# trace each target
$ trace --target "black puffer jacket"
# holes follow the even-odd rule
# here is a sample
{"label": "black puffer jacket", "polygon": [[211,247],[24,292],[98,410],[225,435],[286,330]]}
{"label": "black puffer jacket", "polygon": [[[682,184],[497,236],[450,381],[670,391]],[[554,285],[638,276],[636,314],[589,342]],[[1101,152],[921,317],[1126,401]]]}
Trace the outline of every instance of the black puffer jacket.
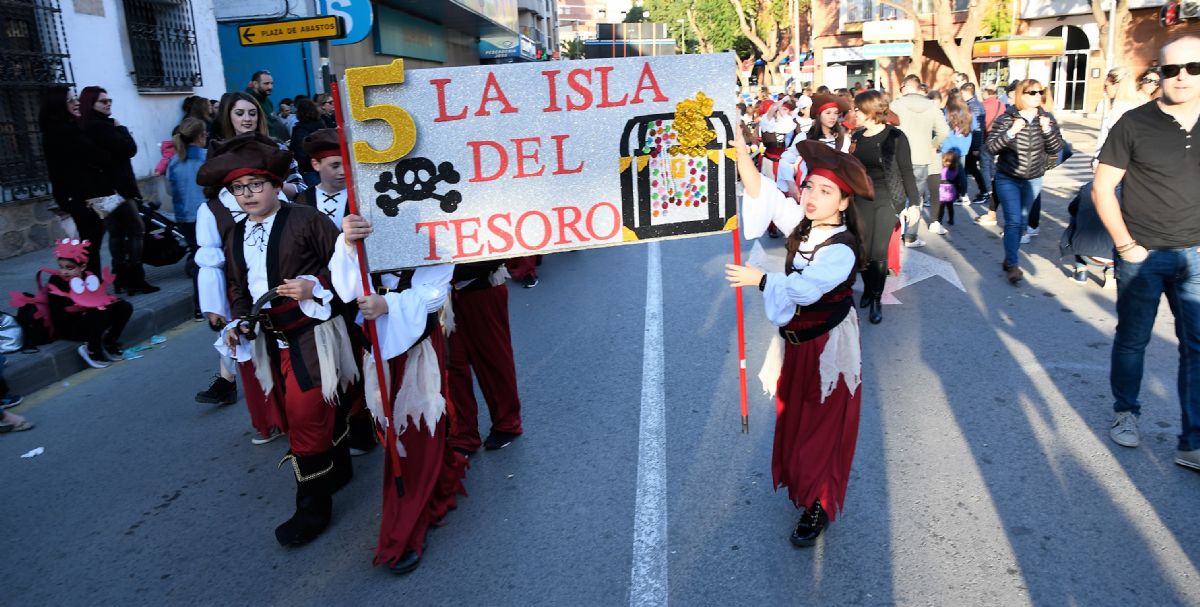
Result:
{"label": "black puffer jacket", "polygon": [[65,208],[82,204],[84,200],[113,194],[115,190],[112,180],[105,172],[105,161],[106,153],[92,142],[75,122],[56,122],[42,125],[43,148],[50,180],[56,201]]}
{"label": "black puffer jacket", "polygon": [[[1026,121],[1015,108],[1010,107],[1007,111],[994,120],[988,134],[986,144],[989,152],[996,156],[996,171],[1021,179],[1036,179],[1042,177],[1050,166],[1049,161],[1057,157],[1064,144],[1058,124],[1053,115],[1039,107],[1039,118],[1029,123],[1014,137],[1008,136],[1008,131],[1016,120]],[[1041,116],[1048,116],[1051,122],[1050,132],[1044,132],[1039,124]]]}
{"label": "black puffer jacket", "polygon": [[84,128],[84,134],[101,150],[101,157],[96,159],[118,194],[127,199],[141,198],[131,160],[137,153],[137,145],[126,127],[117,125],[111,117],[93,110],[91,115]]}

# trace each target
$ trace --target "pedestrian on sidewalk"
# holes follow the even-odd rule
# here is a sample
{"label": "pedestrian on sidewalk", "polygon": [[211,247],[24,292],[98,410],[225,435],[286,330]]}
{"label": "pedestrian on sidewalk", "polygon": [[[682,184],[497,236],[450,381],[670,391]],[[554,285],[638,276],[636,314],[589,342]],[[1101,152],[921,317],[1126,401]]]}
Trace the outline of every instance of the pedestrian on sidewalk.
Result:
{"label": "pedestrian on sidewalk", "polygon": [[987,140],[987,147],[997,158],[996,195],[1004,215],[1004,234],[1003,239],[1005,256],[1002,267],[1010,284],[1017,285],[1024,275],[1019,267],[1019,251],[1022,238],[1025,234],[1030,211],[1041,189],[1043,176],[1051,161],[1063,149],[1063,140],[1056,121],[1042,106],[1049,105],[1049,90],[1037,80],[1027,79],[1019,82],[1014,90],[1014,105],[996,119]]}
{"label": "pedestrian on sidewalk", "polygon": [[997,224],[997,213],[998,204],[994,194],[995,176],[995,157],[987,148],[986,141],[995,119],[1007,109],[1006,105],[997,94],[997,87],[993,82],[983,86],[984,94],[981,103],[985,111],[983,126],[983,143],[979,150],[982,170],[985,176],[987,190],[973,202],[988,205],[987,211],[976,218],[975,222],[983,226],[993,226]]}
{"label": "pedestrian on sidewalk", "polygon": [[1138,95],[1132,75],[1126,67],[1116,67],[1109,71],[1103,85],[1104,96],[1100,102],[1097,111],[1103,113],[1103,119],[1098,133],[1095,151],[1092,162],[1092,169],[1095,170],[1101,150],[1112,128],[1124,113],[1147,102]]}
{"label": "pedestrian on sidewalk", "polygon": [[146,282],[142,258],[144,246],[145,230],[140,212],[141,196],[131,161],[137,153],[137,145],[128,129],[113,117],[113,100],[102,87],[90,86],[83,89],[80,96],[80,124],[88,138],[99,148],[101,155],[95,160],[102,168],[111,185],[124,200],[104,218],[109,237],[109,247],[116,280],[114,287],[116,293],[126,292],[130,295],[154,293],[161,289]]}
{"label": "pedestrian on sidewalk", "polygon": [[175,130],[172,139],[175,152],[167,167],[167,175],[174,212],[174,220],[187,241],[190,254],[188,258],[189,272],[192,276],[194,317],[199,320],[203,318],[200,307],[194,257],[198,247],[196,241],[196,216],[198,208],[206,202],[202,188],[196,183],[196,177],[207,156],[207,127],[201,120],[189,117],[184,119]]}
{"label": "pedestrian on sidewalk", "polygon": [[[448,439],[452,412],[447,412],[448,384],[441,379],[446,377],[445,339],[438,315],[449,296],[453,265],[430,266],[375,277],[385,290],[364,297],[355,243],[371,234],[371,224],[358,215],[350,215],[343,219],[343,233],[330,264],[330,277],[340,298],[347,303],[355,302],[364,319],[374,322],[380,351],[375,352],[364,379],[377,421],[389,429],[384,462],[384,486],[380,530],[374,558],[375,565],[386,564],[392,573],[402,575],[417,569],[426,551],[426,533],[456,507],[457,495],[465,495],[464,482],[468,461],[466,456],[451,449]],[[384,411],[378,395],[380,391],[373,365],[385,364],[389,370],[392,411]]]}
{"label": "pedestrian on sidewalk", "polygon": [[973,118],[969,109],[956,95],[947,98],[945,111],[949,132],[939,147],[939,168],[935,175],[938,181],[937,194],[932,200],[930,232],[935,234],[946,235],[948,231],[941,222],[944,212],[948,217],[948,225],[953,225],[954,213],[954,206],[958,199],[945,203],[941,197],[946,157],[946,153],[953,152],[956,164],[953,173],[956,180],[954,187],[959,198],[967,192],[967,174],[965,170],[965,160],[970,153],[973,138],[972,131]]}
{"label": "pedestrian on sidewalk", "polygon": [[[211,148],[215,143],[247,133],[256,132],[269,137],[267,122],[264,112],[255,97],[245,92],[230,92],[222,96],[218,117],[220,137],[209,142]],[[294,200],[297,194],[308,187],[300,172],[298,163],[293,159],[281,191],[287,200]],[[288,144],[275,142],[281,149],[288,150]],[[237,206],[231,194],[227,203]]]}
{"label": "pedestrian on sidewalk", "polygon": [[[1140,395],[1146,346],[1150,341],[1160,303],[1164,293],[1174,316],[1180,354],[1178,377],[1182,418],[1175,463],[1200,471],[1200,388],[1200,328],[1200,216],[1195,207],[1200,181],[1200,36],[1183,36],[1160,49],[1163,98],[1130,110],[1114,125],[1101,152],[1095,176],[1093,196],[1097,211],[1113,240],[1117,254],[1117,325],[1113,343],[1110,379],[1116,413],[1109,435],[1120,446],[1135,447],[1140,443],[1138,420],[1141,410]],[[1118,201],[1117,187],[1120,183],[1122,200]]]}
{"label": "pedestrian on sidewalk", "polygon": [[48,173],[56,204],[73,219],[80,239],[89,242],[87,271],[99,276],[101,269],[100,249],[105,230],[104,220],[89,206],[89,199],[113,195],[116,191],[105,173],[102,159],[105,153],[87,137],[79,123],[79,100],[67,86],[52,86],[43,91],[39,116],[39,121]]}
{"label": "pedestrian on sidewalk", "polygon": [[[970,82],[965,82],[959,88],[960,99],[967,107],[972,116],[971,141],[968,154],[964,158],[964,164],[967,174],[975,180],[981,199],[990,189],[990,179],[987,174],[987,167],[983,165],[981,151],[983,146],[986,117],[986,111],[982,103],[976,96],[976,86]],[[960,203],[964,206],[972,203],[966,188],[962,188],[960,192]]]}
{"label": "pedestrian on sidewalk", "polygon": [[861,362],[857,316],[854,309],[852,287],[863,256],[855,201],[874,198],[874,189],[865,168],[854,156],[833,151],[817,142],[804,141],[797,144],[808,169],[799,205],[761,178],[739,135],[733,143],[737,153],[737,168],[744,185],[742,223],[746,238],[758,238],[772,221],[788,234],[786,265],[782,272],[766,273],[751,266],[725,265],[726,278],[734,289],[754,285],[763,291],[766,316],[787,343],[776,342],[775,354],[782,348],[782,357],[767,355],[775,364],[760,374],[766,383],[776,376],[776,421],[772,459],[773,487],[786,487],[790,499],[802,514],[789,539],[798,547],[812,546],[842,510],[857,440],[861,399]]}
{"label": "pedestrian on sidewalk", "polygon": [[899,128],[907,137],[911,151],[911,160],[919,200],[910,201],[908,209],[914,209],[905,218],[904,242],[906,247],[914,248],[924,246],[925,242],[919,238],[918,232],[921,206],[925,200],[931,201],[937,197],[937,188],[940,181],[940,156],[936,156],[935,152],[949,133],[949,128],[943,114],[935,102],[927,98],[921,92],[922,82],[918,76],[910,74],[903,79],[900,96],[890,104],[890,109],[895,112],[901,121]]}

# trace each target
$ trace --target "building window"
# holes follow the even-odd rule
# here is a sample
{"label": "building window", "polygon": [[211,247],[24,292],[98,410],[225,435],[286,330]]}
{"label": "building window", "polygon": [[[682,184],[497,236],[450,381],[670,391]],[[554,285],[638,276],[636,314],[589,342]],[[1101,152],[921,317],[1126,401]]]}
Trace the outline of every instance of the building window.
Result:
{"label": "building window", "polygon": [[69,57],[58,0],[4,0],[0,5],[0,204],[50,195],[50,187],[37,118],[42,90],[53,85],[73,85]]}
{"label": "building window", "polygon": [[134,67],[136,85],[139,90],[154,91],[189,91],[202,84],[202,78],[191,5],[189,0],[124,0],[125,17]]}

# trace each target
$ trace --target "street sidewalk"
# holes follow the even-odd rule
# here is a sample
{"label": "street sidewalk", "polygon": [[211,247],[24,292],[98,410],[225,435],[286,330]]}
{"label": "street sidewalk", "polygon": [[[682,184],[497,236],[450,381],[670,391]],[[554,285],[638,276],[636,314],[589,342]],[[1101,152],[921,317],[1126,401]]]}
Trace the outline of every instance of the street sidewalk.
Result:
{"label": "street sidewalk", "polygon": [[[121,345],[127,347],[141,343],[175,325],[192,319],[192,284],[182,261],[171,266],[159,267],[146,266],[147,281],[163,289],[157,293],[122,297],[133,305],[134,313],[122,336]],[[59,341],[39,347],[36,352],[5,354],[9,362],[2,372],[13,393],[28,394],[63,380],[87,367],[76,351],[79,342]],[[2,260],[0,264],[0,310],[15,315],[16,311],[9,301],[9,291],[33,292],[35,275],[39,269],[57,267],[51,248]],[[102,252],[103,266],[111,266],[106,235]],[[124,365],[137,365],[139,360],[116,363]]]}

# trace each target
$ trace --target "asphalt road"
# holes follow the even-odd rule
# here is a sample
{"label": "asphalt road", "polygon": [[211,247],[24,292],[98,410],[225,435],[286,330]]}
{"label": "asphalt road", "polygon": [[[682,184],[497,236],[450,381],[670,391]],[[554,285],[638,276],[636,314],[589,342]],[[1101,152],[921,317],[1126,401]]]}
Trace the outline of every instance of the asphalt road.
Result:
{"label": "asphalt road", "polygon": [[[662,370],[665,527],[661,584],[674,604],[1200,605],[1200,531],[1194,523],[1200,475],[1172,464],[1178,425],[1173,327],[1165,306],[1151,344],[1143,393],[1142,448],[1121,449],[1106,438],[1111,408],[1107,376],[1115,291],[1073,285],[1055,262],[1072,175],[1049,180],[1042,234],[1026,249],[1027,282],[1014,289],[1003,280],[998,230],[974,226],[963,209],[949,237],[926,236],[931,245],[918,253],[950,262],[966,292],[935,275],[897,291],[881,326],[863,325],[863,408],[858,448],[844,514],[815,549],[794,549],[787,540],[797,512],[770,484],[770,455],[774,408],[754,379],[772,330],[763,318],[758,292],[746,291],[750,389],[750,433],[740,433],[734,298],[721,276],[731,247],[727,235],[661,243]],[[287,445],[253,446],[244,404],[217,408],[191,402],[215,368],[211,331],[196,323],[180,325],[160,348],[106,370],[85,372],[33,396],[17,411],[39,424],[33,431],[0,437],[5,520],[5,604],[215,604],[618,605],[631,603],[633,562],[644,371],[648,246],[634,246],[547,256],[537,289],[512,289],[510,301],[526,434],[509,448],[474,457],[466,483],[470,494],[435,532],[420,570],[402,579],[370,564],[378,527],[382,469],[379,453],[356,459],[356,478],[335,497],[335,522],[321,538],[303,549],[280,549],[272,528],[292,513],[291,471],[275,467]],[[781,241],[765,241],[768,253],[779,254]],[[34,447],[46,448],[38,458],[19,458]]]}

